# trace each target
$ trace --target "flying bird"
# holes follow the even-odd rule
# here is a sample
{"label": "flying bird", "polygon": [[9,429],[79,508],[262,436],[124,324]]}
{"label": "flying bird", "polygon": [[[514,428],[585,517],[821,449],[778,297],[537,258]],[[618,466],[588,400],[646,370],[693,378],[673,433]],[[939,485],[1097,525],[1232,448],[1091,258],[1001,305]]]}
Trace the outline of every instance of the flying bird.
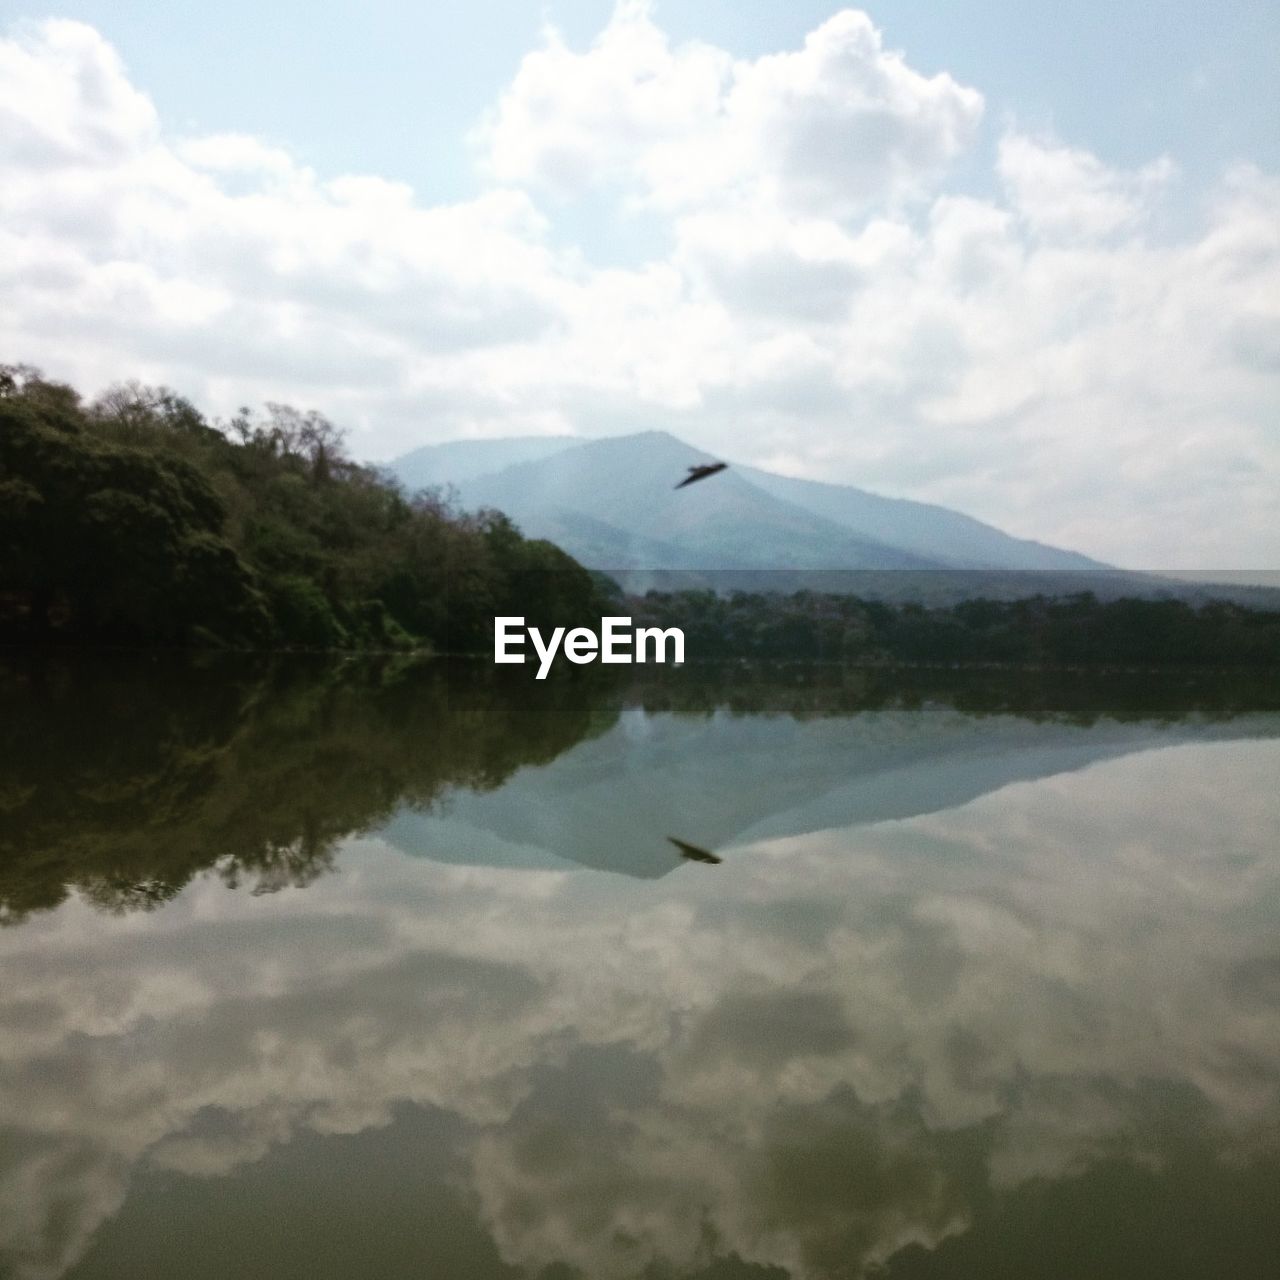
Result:
{"label": "flying bird", "polygon": [[707,464],[697,464],[689,467],[687,477],[673,487],[677,489],[684,487],[715,474],[727,468],[728,464],[723,462],[716,462]]}
{"label": "flying bird", "polygon": [[713,852],[668,836],[669,842],[676,846],[682,857],[694,861],[711,864],[720,864],[723,860]]}

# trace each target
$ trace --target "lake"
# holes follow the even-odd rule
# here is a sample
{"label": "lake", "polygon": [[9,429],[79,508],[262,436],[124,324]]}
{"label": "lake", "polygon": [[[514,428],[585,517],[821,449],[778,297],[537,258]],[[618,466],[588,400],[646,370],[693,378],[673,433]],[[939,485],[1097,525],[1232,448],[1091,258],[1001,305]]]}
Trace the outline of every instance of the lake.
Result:
{"label": "lake", "polygon": [[[194,662],[121,655],[4,666],[0,690],[0,1275],[19,1278],[676,1277],[1248,1277],[1273,1275],[1280,1244],[1280,689],[1276,677],[726,668],[552,674],[463,663]],[[719,863],[683,858],[673,839],[715,854]]]}

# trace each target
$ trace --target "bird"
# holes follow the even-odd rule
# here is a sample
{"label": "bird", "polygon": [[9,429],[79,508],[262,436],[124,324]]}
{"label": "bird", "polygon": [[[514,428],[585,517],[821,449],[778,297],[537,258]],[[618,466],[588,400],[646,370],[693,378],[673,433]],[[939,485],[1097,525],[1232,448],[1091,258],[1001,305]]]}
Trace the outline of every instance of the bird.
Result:
{"label": "bird", "polygon": [[694,861],[711,864],[720,864],[723,860],[713,852],[669,836],[668,841],[676,846],[682,857]]}
{"label": "bird", "polygon": [[715,462],[706,464],[696,464],[689,467],[687,476],[673,487],[677,489],[684,487],[715,474],[727,468],[728,464],[724,462]]}

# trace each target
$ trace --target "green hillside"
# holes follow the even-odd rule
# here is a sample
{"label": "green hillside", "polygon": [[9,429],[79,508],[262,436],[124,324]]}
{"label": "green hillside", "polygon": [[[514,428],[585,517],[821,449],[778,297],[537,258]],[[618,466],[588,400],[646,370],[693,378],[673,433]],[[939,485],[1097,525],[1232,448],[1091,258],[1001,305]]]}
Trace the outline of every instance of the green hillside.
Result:
{"label": "green hillside", "polygon": [[165,389],[121,385],[88,405],[68,386],[46,380],[34,369],[0,366],[0,640],[147,645],[221,644],[240,647],[485,649],[491,642],[493,615],[518,612],[542,627],[601,615],[598,582],[570,557],[548,542],[525,539],[499,511],[464,514],[431,494],[408,495],[394,482],[347,456],[340,432],[322,416],[271,403],[260,416],[243,410],[228,423],[210,424],[188,401]]}

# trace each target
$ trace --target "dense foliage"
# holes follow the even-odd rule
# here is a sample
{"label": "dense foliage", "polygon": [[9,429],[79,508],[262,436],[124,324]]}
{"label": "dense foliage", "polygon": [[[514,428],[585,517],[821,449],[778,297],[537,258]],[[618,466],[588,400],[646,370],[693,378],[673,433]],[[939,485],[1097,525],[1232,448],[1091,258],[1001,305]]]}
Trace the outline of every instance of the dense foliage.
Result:
{"label": "dense foliage", "polygon": [[72,389],[22,367],[0,367],[0,637],[154,645],[221,644],[250,647],[393,648],[425,643],[438,650],[476,650],[490,646],[494,614],[521,613],[534,625],[577,624],[605,613],[598,580],[550,542],[526,540],[500,512],[459,513],[436,493],[407,495],[372,468],[354,463],[343,451],[341,433],[319,415],[272,403],[260,418],[243,409],[230,423],[211,425],[189,402],[165,389],[120,385],[86,406]]}
{"label": "dense foliage", "polygon": [[687,654],[697,658],[997,663],[1066,666],[1086,664],[1280,666],[1280,613],[1249,609],[1225,601],[1196,606],[1177,599],[1125,599],[1101,601],[1089,592],[1058,598],[1040,596],[1016,601],[971,600],[944,607],[866,601],[850,595],[801,592],[788,596],[739,592],[726,597],[709,591],[653,592],[629,602],[635,625],[679,627],[685,632]]}

